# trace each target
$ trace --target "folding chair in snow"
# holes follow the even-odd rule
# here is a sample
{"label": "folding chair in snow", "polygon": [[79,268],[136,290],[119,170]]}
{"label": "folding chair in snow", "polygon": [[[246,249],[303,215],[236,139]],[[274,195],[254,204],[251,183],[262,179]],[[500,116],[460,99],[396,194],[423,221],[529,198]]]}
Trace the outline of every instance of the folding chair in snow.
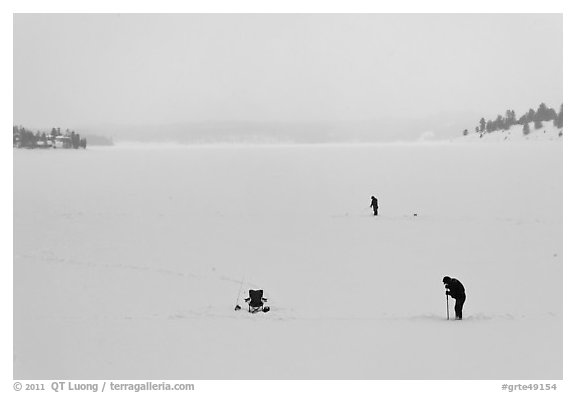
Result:
{"label": "folding chair in snow", "polygon": [[267,299],[263,297],[263,290],[254,290],[250,289],[249,292],[249,297],[245,299],[244,298],[245,302],[249,302],[248,307],[248,311],[252,313],[259,311],[268,312],[270,307],[264,307],[264,302],[267,302]]}

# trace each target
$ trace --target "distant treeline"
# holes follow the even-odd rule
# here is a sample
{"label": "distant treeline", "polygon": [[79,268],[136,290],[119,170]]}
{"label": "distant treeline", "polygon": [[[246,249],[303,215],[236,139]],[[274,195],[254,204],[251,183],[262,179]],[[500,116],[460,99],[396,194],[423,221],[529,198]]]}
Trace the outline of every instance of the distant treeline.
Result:
{"label": "distant treeline", "polygon": [[72,130],[66,129],[63,133],[60,128],[53,128],[49,133],[38,131],[29,130],[21,126],[13,126],[13,147],[18,148],[71,148],[75,149],[82,148],[86,148],[87,144],[86,139],[80,137],[80,134]]}
{"label": "distant treeline", "polygon": [[[523,132],[527,135],[530,131],[529,123],[534,122],[534,129],[539,129],[543,127],[542,122],[547,121],[553,121],[554,126],[563,130],[563,103],[558,113],[553,108],[549,108],[545,103],[541,103],[536,111],[531,108],[519,118],[516,118],[515,110],[507,110],[504,117],[499,114],[495,120],[486,120],[484,117],[479,120],[479,125],[475,127],[475,132],[480,134],[508,130],[514,125],[523,125]],[[464,135],[469,134],[466,128],[463,132]],[[558,134],[562,137],[562,131]]]}

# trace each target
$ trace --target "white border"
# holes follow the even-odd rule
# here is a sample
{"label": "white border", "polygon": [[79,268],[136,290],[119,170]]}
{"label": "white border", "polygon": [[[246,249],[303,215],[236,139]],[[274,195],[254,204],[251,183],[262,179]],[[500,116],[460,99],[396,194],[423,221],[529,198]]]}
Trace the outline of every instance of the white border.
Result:
{"label": "white border", "polygon": [[[165,0],[161,2],[147,0],[139,1],[111,0],[89,1],[56,0],[48,2],[37,0],[13,1],[2,2],[1,34],[2,52],[2,99],[1,112],[2,123],[6,129],[11,126],[13,109],[12,92],[7,86],[12,86],[12,13],[101,12],[163,13],[180,12],[208,13],[217,12],[233,13],[272,12],[356,13],[371,12],[401,13],[406,12],[433,13],[485,12],[492,13],[564,13],[564,70],[569,70],[564,76],[564,101],[568,108],[573,108],[571,86],[575,86],[571,71],[576,69],[574,62],[574,42],[568,37],[575,37],[573,5],[568,1],[521,1],[487,0],[470,4],[466,2],[453,0],[385,2],[356,0],[348,1],[293,0],[280,3],[262,0],[221,0],[203,1]],[[414,391],[439,392],[499,392],[502,383],[556,383],[559,391],[574,391],[574,341],[572,332],[576,331],[572,312],[574,295],[574,255],[571,243],[574,234],[572,205],[576,199],[574,193],[571,168],[575,168],[573,155],[573,129],[570,115],[565,119],[569,131],[564,137],[564,193],[563,200],[569,202],[564,205],[564,309],[564,352],[564,381],[194,381],[197,390],[206,391],[267,392],[272,390],[281,392],[299,390],[311,391],[328,390],[336,392],[353,391],[369,392],[376,391],[410,392]],[[12,262],[13,255],[12,220],[13,192],[13,162],[8,130],[4,131],[0,166],[2,175],[2,216],[0,274],[0,294],[3,314],[0,364],[2,391],[13,391],[12,364]]]}

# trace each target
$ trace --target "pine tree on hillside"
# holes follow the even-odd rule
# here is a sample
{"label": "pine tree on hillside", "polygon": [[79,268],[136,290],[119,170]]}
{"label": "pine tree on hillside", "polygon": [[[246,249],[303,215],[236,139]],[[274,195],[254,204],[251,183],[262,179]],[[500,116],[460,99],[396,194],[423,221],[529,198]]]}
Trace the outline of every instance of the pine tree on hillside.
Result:
{"label": "pine tree on hillside", "polygon": [[537,113],[531,108],[528,112],[526,116],[526,122],[533,122],[535,117],[535,113]]}
{"label": "pine tree on hillside", "polygon": [[464,129],[463,131],[463,135],[466,136],[468,135],[468,129]]}
{"label": "pine tree on hillside", "polygon": [[516,115],[514,110],[507,110],[506,112],[506,116],[504,120],[504,129],[506,130],[510,129],[510,127],[517,123]]}
{"label": "pine tree on hillside", "polygon": [[486,131],[486,121],[483,116],[480,120],[480,129],[479,127],[480,132],[482,132]]}
{"label": "pine tree on hillside", "polygon": [[548,116],[549,120],[551,120],[553,121],[557,119],[558,115],[554,109],[553,108],[549,108]]}
{"label": "pine tree on hillside", "polygon": [[504,119],[500,113],[497,117],[497,118],[494,123],[495,130],[503,130],[504,128]]}
{"label": "pine tree on hillside", "polygon": [[523,133],[524,135],[528,135],[530,132],[530,128],[528,124],[529,123],[524,123],[523,129]]}
{"label": "pine tree on hillside", "polygon": [[554,126],[558,128],[563,128],[563,104],[562,104],[559,112],[554,120]]}
{"label": "pine tree on hillside", "polygon": [[538,119],[534,121],[534,128],[537,129],[541,129],[543,126],[542,121]]}
{"label": "pine tree on hillside", "polygon": [[541,103],[538,108],[535,114],[534,120],[544,121],[544,119],[546,116],[548,109],[545,103]]}
{"label": "pine tree on hillside", "polygon": [[494,131],[494,124],[492,120],[488,120],[486,123],[486,130],[489,134],[490,133]]}
{"label": "pine tree on hillside", "polygon": [[548,121],[553,120],[558,116],[553,108],[548,108],[546,104],[545,103],[541,103],[537,110],[535,114],[534,120],[544,121]]}

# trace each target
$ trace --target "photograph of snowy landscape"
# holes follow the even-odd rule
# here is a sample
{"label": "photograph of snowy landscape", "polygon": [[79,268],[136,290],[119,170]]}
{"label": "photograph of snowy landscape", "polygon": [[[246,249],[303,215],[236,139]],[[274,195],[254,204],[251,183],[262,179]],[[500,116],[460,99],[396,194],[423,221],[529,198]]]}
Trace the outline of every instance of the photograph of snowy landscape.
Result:
{"label": "photograph of snowy landscape", "polygon": [[14,14],[13,123],[13,378],[19,380],[563,380],[563,14]]}

